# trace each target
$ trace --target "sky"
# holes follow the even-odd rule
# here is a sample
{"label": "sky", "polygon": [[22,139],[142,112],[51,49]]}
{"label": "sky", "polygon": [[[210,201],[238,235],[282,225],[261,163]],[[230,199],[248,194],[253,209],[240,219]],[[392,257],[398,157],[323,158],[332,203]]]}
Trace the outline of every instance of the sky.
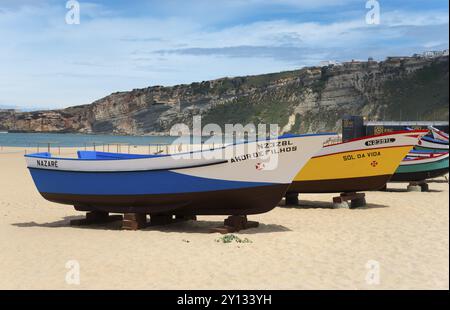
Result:
{"label": "sky", "polygon": [[[0,0],[0,108],[12,107],[25,110],[59,108],[90,103],[114,92],[159,85],[167,86],[232,76],[251,75],[297,69],[306,66],[314,66],[325,60],[347,61],[353,59],[366,60],[369,56],[379,61],[388,56],[403,56],[430,50],[443,50],[449,47],[449,9],[447,0],[400,1],[394,0],[179,0],[142,1],[96,0],[79,1],[79,23],[73,23],[74,1],[58,0]],[[379,9],[379,23],[368,20],[377,5]]]}

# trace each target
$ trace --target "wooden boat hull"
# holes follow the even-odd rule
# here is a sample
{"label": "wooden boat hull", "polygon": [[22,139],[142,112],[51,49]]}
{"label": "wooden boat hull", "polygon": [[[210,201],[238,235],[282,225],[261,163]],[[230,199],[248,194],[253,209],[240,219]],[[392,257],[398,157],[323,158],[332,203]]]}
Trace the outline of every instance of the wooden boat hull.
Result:
{"label": "wooden boat hull", "polygon": [[74,205],[76,210],[83,211],[104,211],[118,213],[135,213],[158,214],[189,215],[247,215],[267,212],[274,208],[288,188],[289,184],[278,184],[264,186],[213,191],[188,193],[168,194],[138,195],[82,195],[60,194],[42,193],[43,197],[51,201],[72,205]]}
{"label": "wooden boat hull", "polygon": [[423,171],[411,172],[399,173],[395,173],[389,181],[392,182],[417,182],[422,181],[433,178],[439,177],[449,173],[449,168],[447,167],[448,168],[443,168],[431,170]]}
{"label": "wooden boat hull", "polygon": [[[322,149],[320,153],[311,159],[296,176],[287,192],[300,193],[324,193],[365,191],[378,190],[383,187],[396,170],[402,160],[417,142],[420,136],[426,133],[426,131],[405,131],[401,132],[368,137],[353,140],[343,143],[328,146]],[[377,144],[372,141],[379,141],[384,142]]]}
{"label": "wooden boat hull", "polygon": [[[292,170],[292,164],[299,169],[323,146],[323,142],[336,134],[319,134],[298,136],[233,145],[220,149],[189,153],[186,159],[183,155],[163,156],[144,156],[95,152],[79,152],[80,159],[69,159],[53,158],[48,154],[27,155],[28,167],[37,188],[44,198],[53,202],[72,205],[78,210],[86,211],[129,212],[136,213],[194,215],[242,215],[266,212],[275,207],[285,193],[297,170]],[[261,154],[270,154],[270,161],[264,161]],[[274,157],[276,166],[263,168],[270,165]]]}
{"label": "wooden boat hull", "polygon": [[288,192],[307,193],[324,193],[347,192],[354,192],[376,190],[382,189],[392,176],[390,173],[385,175],[370,176],[364,177],[360,177],[337,179],[318,180],[306,181],[294,181],[289,188]]}
{"label": "wooden boat hull", "polygon": [[392,182],[409,182],[420,181],[445,175],[449,172],[449,166],[448,153],[444,154],[441,154],[431,158],[424,158],[418,157],[413,160],[405,161],[399,166],[395,173],[390,180]]}

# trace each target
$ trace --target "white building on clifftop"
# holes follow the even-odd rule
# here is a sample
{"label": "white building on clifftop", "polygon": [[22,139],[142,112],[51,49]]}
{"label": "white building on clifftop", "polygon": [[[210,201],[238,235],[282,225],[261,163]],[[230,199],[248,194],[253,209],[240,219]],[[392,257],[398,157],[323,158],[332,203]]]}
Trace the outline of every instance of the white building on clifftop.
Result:
{"label": "white building on clifftop", "polygon": [[444,49],[446,50],[438,51],[426,51],[422,53],[418,54],[414,54],[413,57],[420,58],[431,58],[444,56],[448,56],[449,54],[449,49]]}
{"label": "white building on clifftop", "polygon": [[325,61],[321,61],[319,64],[320,67],[324,67],[329,66],[339,65],[340,63],[338,61],[334,60],[323,60]]}

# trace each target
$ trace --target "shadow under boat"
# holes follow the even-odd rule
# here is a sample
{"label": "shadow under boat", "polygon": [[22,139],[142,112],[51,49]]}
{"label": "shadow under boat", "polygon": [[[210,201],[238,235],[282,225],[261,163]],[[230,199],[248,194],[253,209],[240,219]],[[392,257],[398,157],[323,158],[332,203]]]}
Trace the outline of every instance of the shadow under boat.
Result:
{"label": "shadow under boat", "polygon": [[[285,200],[283,199],[278,206],[279,207],[289,209],[336,209],[333,203],[331,202],[318,201],[308,200],[299,200],[299,204],[286,204]],[[369,203],[366,203],[365,205],[357,207],[358,208],[350,208],[353,209],[363,210],[372,209],[383,208],[387,208],[390,206],[385,205]]]}
{"label": "shadow under boat", "polygon": [[[177,232],[186,233],[211,234],[211,230],[223,224],[223,221],[195,220],[194,220],[180,222],[162,225],[153,225],[140,229],[144,231],[155,231],[169,233]],[[122,231],[122,222],[119,220],[113,222],[75,226],[69,225],[72,220],[84,219],[80,216],[67,216],[59,220],[53,222],[39,223],[33,221],[20,223],[10,224],[17,227],[26,228],[40,227],[47,228],[67,228],[84,229],[113,230]],[[240,234],[257,234],[292,231],[290,229],[282,225],[274,224],[269,224],[259,223],[258,228],[254,229],[251,228],[237,232]]]}
{"label": "shadow under boat", "polygon": [[[389,187],[387,188],[382,190],[383,192],[394,193],[405,193],[410,192],[406,187],[404,188],[389,188]],[[429,189],[425,191],[431,193],[438,193],[443,192],[442,190],[430,189]],[[428,183],[428,179],[426,182]]]}

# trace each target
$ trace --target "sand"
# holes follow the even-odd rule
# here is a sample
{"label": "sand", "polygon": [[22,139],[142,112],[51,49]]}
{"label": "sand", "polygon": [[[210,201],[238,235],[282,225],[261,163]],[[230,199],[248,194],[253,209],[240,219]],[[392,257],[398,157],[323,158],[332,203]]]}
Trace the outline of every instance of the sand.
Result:
{"label": "sand", "polygon": [[[331,209],[332,194],[301,195],[300,207],[278,207],[267,213],[248,217],[260,222],[260,227],[234,234],[242,239],[248,238],[252,243],[231,243],[215,242],[221,235],[208,233],[208,229],[221,225],[224,217],[200,216],[196,222],[192,221],[137,231],[121,231],[119,222],[88,227],[69,227],[69,219],[80,218],[83,214],[70,207],[47,202],[39,195],[25,166],[23,149],[3,147],[0,154],[0,289],[445,289],[449,290],[449,186],[441,178],[430,184],[431,192],[405,192],[406,183],[389,184],[389,192],[367,192],[367,207],[360,209]],[[77,270],[65,268],[68,261],[75,261],[79,266],[79,284],[74,281],[66,281],[67,272],[71,275]],[[65,155],[74,151],[63,149]]]}

